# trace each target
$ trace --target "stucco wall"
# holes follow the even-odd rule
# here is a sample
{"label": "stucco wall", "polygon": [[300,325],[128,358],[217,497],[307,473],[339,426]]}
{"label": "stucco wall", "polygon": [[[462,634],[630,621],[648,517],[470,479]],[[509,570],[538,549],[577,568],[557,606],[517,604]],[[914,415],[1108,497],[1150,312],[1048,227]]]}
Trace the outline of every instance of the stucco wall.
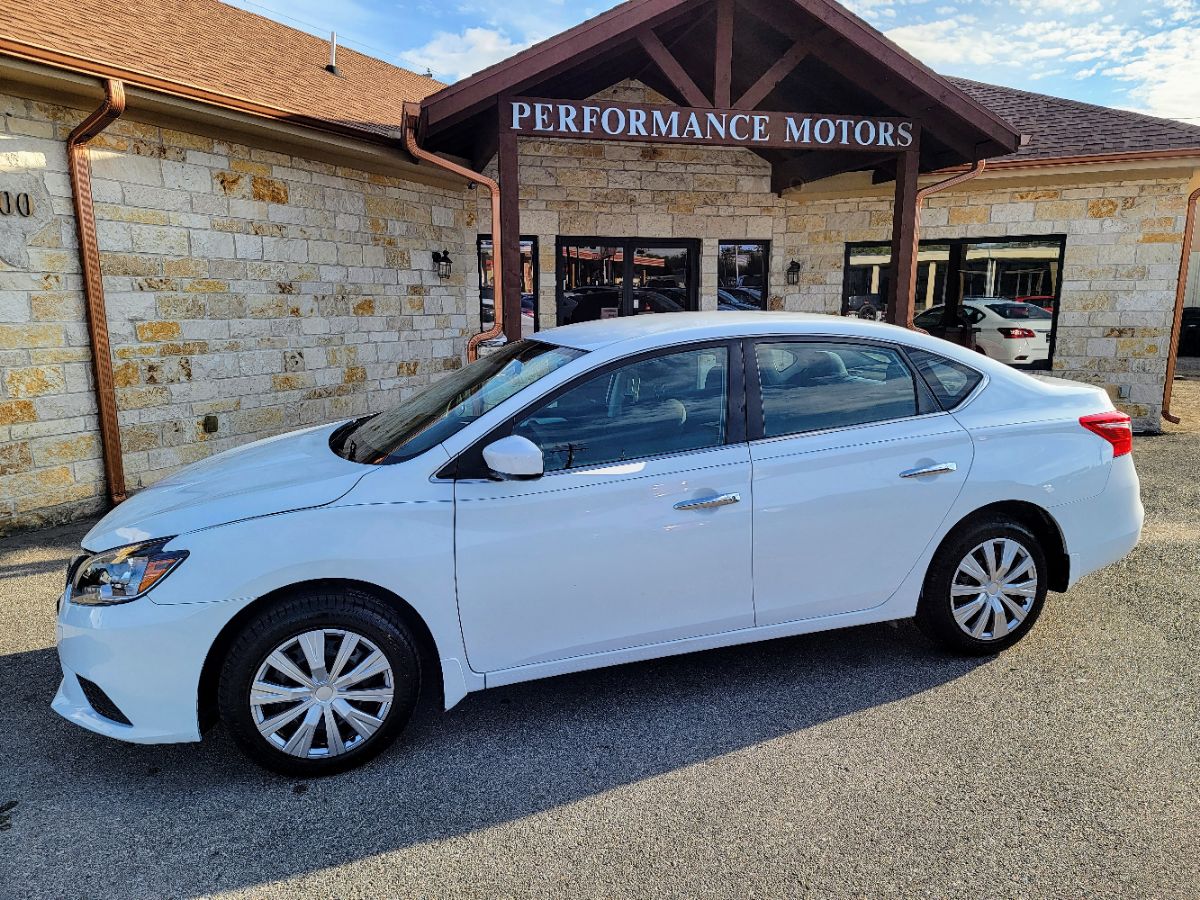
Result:
{"label": "stucco wall", "polygon": [[[466,191],[440,189],[158,126],[119,119],[93,146],[94,194],[127,480],[131,491],[152,483],[180,466],[231,446],[290,429],[382,408],[462,362],[466,335],[477,326],[477,304],[464,304],[464,284],[474,284],[474,213],[465,208]],[[0,189],[31,193],[35,215],[4,218],[0,241],[0,531],[64,520],[103,505],[103,477],[64,141],[84,111],[8,95],[0,96]],[[430,254],[445,247],[457,263],[455,276],[444,282],[431,271]],[[207,414],[217,416],[217,433],[206,434],[201,422]]]}

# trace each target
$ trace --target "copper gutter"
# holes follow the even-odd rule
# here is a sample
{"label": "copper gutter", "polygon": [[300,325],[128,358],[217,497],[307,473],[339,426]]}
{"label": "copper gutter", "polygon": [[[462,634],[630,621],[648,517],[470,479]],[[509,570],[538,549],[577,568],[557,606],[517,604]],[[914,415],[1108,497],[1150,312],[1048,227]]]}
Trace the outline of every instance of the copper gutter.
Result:
{"label": "copper gutter", "polygon": [[[913,230],[913,260],[917,258],[919,249],[921,222],[921,210],[923,202],[927,197],[971,180],[982,174],[987,165],[987,160],[979,160],[968,170],[938,182],[919,189],[916,193],[915,200],[916,211],[915,226]],[[911,330],[918,330],[911,318],[905,323],[896,323]],[[909,307],[910,313],[916,308],[914,304]]]}
{"label": "copper gutter", "polygon": [[489,189],[491,197],[492,239],[493,252],[494,322],[492,327],[471,337],[467,346],[467,360],[472,363],[477,357],[479,343],[498,337],[503,331],[502,274],[501,249],[502,243],[500,205],[500,186],[495,180],[422,149],[417,143],[416,130],[420,115],[420,104],[404,103],[404,141],[406,149],[417,160],[428,162],[444,170],[465,178],[472,183],[482,184]]}
{"label": "copper gutter", "polygon": [[1173,382],[1175,376],[1178,348],[1182,327],[1182,315],[1186,298],[1186,292],[1196,223],[1197,203],[1200,198],[1200,187],[1189,194],[1176,294],[1174,314],[1169,349],[1162,407],[1162,417],[1173,424],[1180,424],[1181,417],[1173,415],[1170,411]]}
{"label": "copper gutter", "polygon": [[90,160],[87,144],[119,117],[125,109],[125,94],[122,82],[108,78],[105,82],[105,100],[71,132],[66,145],[78,238],[80,263],[83,279],[105,472],[109,497],[115,505],[123,502],[127,496],[116,404],[111,352],[93,202]]}

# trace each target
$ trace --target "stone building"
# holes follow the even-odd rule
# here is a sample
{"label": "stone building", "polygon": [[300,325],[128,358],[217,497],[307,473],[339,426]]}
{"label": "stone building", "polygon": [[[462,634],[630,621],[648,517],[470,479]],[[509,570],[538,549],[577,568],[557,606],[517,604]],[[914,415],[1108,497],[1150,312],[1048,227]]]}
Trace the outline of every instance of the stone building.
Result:
{"label": "stone building", "polygon": [[[404,152],[402,105],[446,94],[434,80],[341,48],[332,73],[327,42],[212,0],[50,2],[0,10],[0,532],[62,521],[102,509],[113,499],[113,458],[105,456],[86,292],[70,134],[100,105],[107,80],[124,93],[124,110],[80,150],[90,164],[90,192],[119,441],[115,462],[129,492],[215,452],[280,432],[379,410],[463,363],[468,341],[493,315],[489,192]],[[949,92],[996,114],[1025,138],[1017,152],[991,159],[979,177],[927,197],[921,208],[915,310],[940,303],[952,272],[961,293],[1041,303],[1054,316],[1048,365],[1056,374],[1103,384],[1142,429],[1158,429],[1177,303],[1196,304],[1178,289],[1189,196],[1200,186],[1200,128],[973,82],[939,79]],[[523,137],[518,143],[523,331],[552,327],[585,301],[583,287],[606,288],[625,303],[714,310],[736,304],[844,315],[886,300],[893,221],[892,187],[870,169],[781,183],[779,162],[745,147]],[[583,95],[623,103],[669,103],[676,99],[643,65],[638,73],[614,66],[607,85]],[[447,90],[472,90],[508,67],[530,65],[555,39]],[[462,163],[494,176],[498,164],[485,153]],[[573,30],[569,35],[645,6],[637,1]],[[923,174],[923,187],[955,171]],[[435,264],[444,252],[453,266],[448,275]]]}

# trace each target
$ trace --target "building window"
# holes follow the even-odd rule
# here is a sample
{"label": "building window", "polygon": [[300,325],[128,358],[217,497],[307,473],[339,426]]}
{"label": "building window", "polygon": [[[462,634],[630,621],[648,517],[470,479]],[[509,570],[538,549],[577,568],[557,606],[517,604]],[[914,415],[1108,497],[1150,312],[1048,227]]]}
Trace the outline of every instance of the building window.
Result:
{"label": "building window", "polygon": [[[921,326],[941,319],[938,314],[951,286],[960,286],[965,319],[980,331],[976,338],[980,350],[1011,364],[1036,368],[1051,368],[1058,318],[1065,239],[1064,234],[1023,237],[981,238],[920,241],[914,307]],[[891,276],[891,246],[885,243],[847,243],[844,269],[842,315],[881,319],[884,315]],[[1028,320],[1017,328],[1007,321],[1017,316]],[[1024,336],[1026,331],[1035,332],[1032,338]]]}
{"label": "building window", "polygon": [[721,241],[718,245],[718,308],[722,310],[767,310],[770,260],[770,241]]}
{"label": "building window", "polygon": [[[527,338],[538,329],[538,245],[536,236],[522,236],[521,241],[521,302],[522,336]],[[479,235],[478,243],[480,301],[480,321],[484,330],[495,322],[494,305],[495,292],[494,277],[494,257],[491,235]]]}
{"label": "building window", "polygon": [[622,316],[697,310],[699,241],[692,239],[560,238],[557,245],[557,321],[559,325]]}

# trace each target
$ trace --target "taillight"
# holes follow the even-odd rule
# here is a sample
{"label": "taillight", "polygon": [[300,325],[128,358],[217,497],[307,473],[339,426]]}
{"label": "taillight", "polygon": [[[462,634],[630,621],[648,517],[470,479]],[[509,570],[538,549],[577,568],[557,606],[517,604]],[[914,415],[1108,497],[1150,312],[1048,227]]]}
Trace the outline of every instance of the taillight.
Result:
{"label": "taillight", "polygon": [[1115,411],[1085,415],[1078,420],[1083,427],[1112,444],[1114,458],[1130,453],[1132,449],[1132,432],[1131,419],[1127,414]]}
{"label": "taillight", "polygon": [[1027,338],[1033,338],[1037,336],[1034,331],[1028,328],[1010,327],[1006,327],[997,329],[1006,338],[1010,339]]}

